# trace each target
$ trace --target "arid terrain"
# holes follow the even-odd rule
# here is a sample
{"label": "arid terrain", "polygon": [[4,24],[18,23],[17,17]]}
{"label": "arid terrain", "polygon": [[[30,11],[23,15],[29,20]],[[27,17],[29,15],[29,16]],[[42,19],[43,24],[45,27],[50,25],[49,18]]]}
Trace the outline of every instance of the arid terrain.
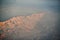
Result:
{"label": "arid terrain", "polygon": [[59,9],[60,5],[57,3],[60,1],[56,0],[0,0],[0,40],[60,40],[60,13]]}
{"label": "arid terrain", "polygon": [[[42,18],[44,14],[45,13],[39,13],[37,14],[33,14],[29,16],[18,16],[11,18],[10,19],[3,22],[0,22],[1,31],[2,29],[4,31],[0,36],[2,38],[7,36],[6,33],[9,34],[11,34],[13,31],[14,35],[16,35],[20,37],[23,37],[31,35],[30,32],[33,31],[31,30],[35,28],[36,22],[38,22],[40,18]],[[20,35],[18,35],[18,34],[19,34]]]}
{"label": "arid terrain", "polygon": [[[56,15],[53,14],[53,13],[51,14],[51,13],[36,13],[36,14],[33,14],[28,16],[16,16],[16,17],[13,17],[3,22],[0,22],[0,30],[1,32],[0,32],[0,38],[2,40],[3,38],[4,40],[48,40],[49,36],[51,40],[53,40],[53,39],[58,39],[56,36],[57,35],[57,31],[55,25],[56,25],[56,21],[58,20],[56,19]],[[44,37],[46,37],[45,39]],[[44,38],[44,39],[43,39]]]}

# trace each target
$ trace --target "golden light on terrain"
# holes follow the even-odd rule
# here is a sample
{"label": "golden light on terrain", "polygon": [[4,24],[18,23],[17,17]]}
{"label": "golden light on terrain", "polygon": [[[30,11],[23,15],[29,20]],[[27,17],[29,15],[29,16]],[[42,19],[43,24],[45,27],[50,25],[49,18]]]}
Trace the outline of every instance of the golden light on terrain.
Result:
{"label": "golden light on terrain", "polygon": [[[29,32],[33,29],[34,29],[35,26],[37,21],[39,21],[39,19],[41,19],[43,17],[44,13],[39,13],[37,14],[33,14],[29,16],[18,16],[11,18],[10,19],[3,22],[0,22],[0,30],[3,30],[2,34],[0,36],[1,38],[5,37],[5,34],[7,32],[15,31],[15,29],[13,28],[17,27],[15,28],[20,28],[20,32],[21,30],[21,29],[27,32]],[[3,34],[4,36],[2,36]]]}

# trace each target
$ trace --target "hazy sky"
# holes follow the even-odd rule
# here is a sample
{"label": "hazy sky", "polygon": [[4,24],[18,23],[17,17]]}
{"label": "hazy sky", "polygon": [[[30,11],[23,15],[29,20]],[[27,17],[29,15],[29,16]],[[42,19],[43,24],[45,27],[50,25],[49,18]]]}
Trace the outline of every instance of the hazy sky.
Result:
{"label": "hazy sky", "polygon": [[9,18],[13,16],[22,15],[28,15],[34,13],[36,13],[42,11],[55,11],[56,12],[58,8],[57,4],[58,6],[57,0],[0,0],[0,10],[1,10],[0,14],[1,16],[0,17],[3,18]]}
{"label": "hazy sky", "polygon": [[[58,23],[59,21],[58,21],[58,16],[57,16],[58,13],[57,12],[58,11],[58,1],[57,0],[0,0],[0,21],[3,21],[15,16],[14,16],[23,15],[25,16],[25,15],[29,15],[34,13],[41,12],[41,11],[44,12],[44,11],[47,11],[48,12],[49,11],[50,13],[48,13],[44,16],[44,18],[42,19],[41,24],[42,24],[42,26],[44,26],[43,24],[45,24],[47,26],[46,28],[48,27],[49,28],[49,30],[51,29],[50,27],[52,27],[53,24],[55,25],[56,24],[56,28],[57,30],[60,30],[59,28],[59,23]],[[41,26],[40,24],[38,25],[39,26],[38,28]],[[45,31],[43,32],[45,34],[45,32],[46,30],[44,29],[43,30],[45,30]],[[50,35],[48,32],[47,37],[48,37],[48,35]],[[57,23],[55,23],[55,21],[58,21]],[[49,37],[51,37],[52,35],[50,36]],[[45,36],[44,38],[46,38]],[[54,32],[53,32],[54,35]],[[55,13],[56,13],[56,14]],[[54,23],[55,23],[55,24]],[[50,24],[51,24],[51,25]],[[54,26],[55,27],[55,26]],[[53,28],[52,28],[53,29]],[[48,31],[48,30],[47,31]],[[56,32],[57,33],[57,32]]]}

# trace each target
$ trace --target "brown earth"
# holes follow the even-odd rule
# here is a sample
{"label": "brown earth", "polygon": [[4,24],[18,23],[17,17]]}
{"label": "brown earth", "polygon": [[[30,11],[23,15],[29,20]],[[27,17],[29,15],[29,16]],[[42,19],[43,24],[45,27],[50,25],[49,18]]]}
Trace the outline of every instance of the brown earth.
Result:
{"label": "brown earth", "polygon": [[45,13],[39,13],[37,14],[33,14],[29,16],[18,16],[11,18],[10,19],[3,22],[0,22],[0,30],[2,30],[2,32],[0,32],[0,39],[4,38],[5,37],[6,37],[5,33],[6,35],[6,32],[10,32],[9,33],[16,30],[15,28],[16,26],[19,30],[20,27],[21,30],[19,31],[24,30],[24,32],[29,32],[35,27],[37,20],[38,22],[40,18],[41,19]]}

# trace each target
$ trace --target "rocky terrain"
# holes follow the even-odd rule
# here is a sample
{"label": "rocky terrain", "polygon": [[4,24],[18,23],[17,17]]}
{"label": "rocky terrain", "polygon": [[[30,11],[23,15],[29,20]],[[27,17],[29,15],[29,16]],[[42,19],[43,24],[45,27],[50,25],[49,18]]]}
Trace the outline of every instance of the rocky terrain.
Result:
{"label": "rocky terrain", "polygon": [[[37,21],[41,18],[43,17],[44,13],[40,13],[36,14],[33,14],[29,16],[18,16],[11,18],[10,19],[3,22],[0,22],[1,30],[2,28],[4,32],[5,33],[0,36],[3,37],[1,36],[5,34],[7,37],[6,33],[8,32],[10,35],[13,31],[14,35],[20,36],[18,37],[20,37],[29,36],[31,31],[32,31],[32,28],[33,30],[35,26]],[[17,32],[18,32],[18,33],[17,34]],[[20,34],[21,34],[22,35],[20,35]],[[18,35],[18,34],[19,34],[19,35]]]}
{"label": "rocky terrain", "polygon": [[56,35],[57,35],[57,31],[55,25],[56,27],[56,21],[57,21],[56,17],[57,16],[52,13],[35,13],[37,14],[33,14],[28,16],[18,16],[10,18],[10,19],[3,22],[0,22],[0,39],[3,40],[1,39],[6,40],[55,40],[56,39],[57,40],[58,39]]}

